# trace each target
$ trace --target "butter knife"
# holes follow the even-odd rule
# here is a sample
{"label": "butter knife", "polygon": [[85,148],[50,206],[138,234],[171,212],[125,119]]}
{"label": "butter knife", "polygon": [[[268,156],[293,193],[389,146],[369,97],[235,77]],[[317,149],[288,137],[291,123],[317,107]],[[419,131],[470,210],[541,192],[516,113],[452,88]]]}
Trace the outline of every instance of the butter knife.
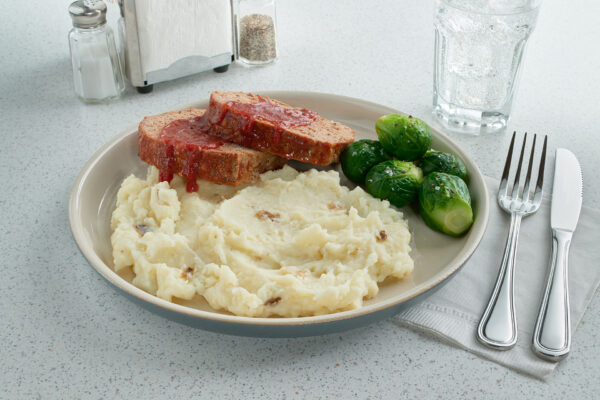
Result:
{"label": "butter knife", "polygon": [[551,217],[552,239],[552,253],[549,267],[546,287],[536,323],[533,339],[532,348],[534,352],[538,357],[553,361],[558,361],[566,357],[570,350],[571,340],[571,335],[568,284],[568,256],[572,236],[577,224],[582,204],[582,176],[580,164],[573,153],[560,147],[556,152],[556,157],[552,196]]}

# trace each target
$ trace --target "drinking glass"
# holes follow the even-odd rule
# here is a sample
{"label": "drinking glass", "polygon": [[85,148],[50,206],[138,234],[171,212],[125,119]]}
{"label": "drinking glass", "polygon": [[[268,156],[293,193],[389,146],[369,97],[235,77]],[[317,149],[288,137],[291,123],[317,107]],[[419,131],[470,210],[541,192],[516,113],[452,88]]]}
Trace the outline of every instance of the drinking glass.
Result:
{"label": "drinking glass", "polygon": [[476,134],[502,131],[507,125],[522,63],[526,43],[535,26],[539,10],[540,0],[436,0],[434,17],[435,33],[434,80],[433,112],[439,122],[448,130]]}

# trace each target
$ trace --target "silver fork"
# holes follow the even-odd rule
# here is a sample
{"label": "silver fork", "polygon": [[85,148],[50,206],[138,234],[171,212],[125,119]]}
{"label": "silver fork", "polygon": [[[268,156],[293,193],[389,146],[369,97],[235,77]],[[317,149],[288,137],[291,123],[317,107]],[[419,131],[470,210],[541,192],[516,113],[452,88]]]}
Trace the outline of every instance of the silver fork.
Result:
{"label": "silver fork", "polygon": [[547,136],[545,136],[537,175],[537,180],[533,196],[531,196],[530,183],[536,144],[536,134],[534,136],[525,182],[521,193],[520,177],[527,138],[527,133],[525,133],[511,195],[508,194],[508,178],[513,154],[516,132],[514,132],[511,141],[498,192],[498,202],[501,208],[511,215],[510,227],[498,276],[493,292],[479,324],[477,334],[479,341],[489,347],[500,350],[508,350],[516,344],[517,338],[517,326],[514,302],[514,274],[518,237],[522,218],[536,212],[541,204],[542,190],[547,142]]}

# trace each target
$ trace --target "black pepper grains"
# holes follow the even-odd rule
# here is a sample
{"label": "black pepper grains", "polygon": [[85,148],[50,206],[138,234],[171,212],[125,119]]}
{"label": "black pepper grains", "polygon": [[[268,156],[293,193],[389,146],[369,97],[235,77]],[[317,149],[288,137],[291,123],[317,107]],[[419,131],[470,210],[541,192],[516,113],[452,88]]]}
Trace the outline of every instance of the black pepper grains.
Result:
{"label": "black pepper grains", "polygon": [[240,21],[239,50],[239,57],[251,63],[267,63],[275,60],[277,56],[275,30],[275,24],[273,18],[268,15],[258,14],[245,15]]}

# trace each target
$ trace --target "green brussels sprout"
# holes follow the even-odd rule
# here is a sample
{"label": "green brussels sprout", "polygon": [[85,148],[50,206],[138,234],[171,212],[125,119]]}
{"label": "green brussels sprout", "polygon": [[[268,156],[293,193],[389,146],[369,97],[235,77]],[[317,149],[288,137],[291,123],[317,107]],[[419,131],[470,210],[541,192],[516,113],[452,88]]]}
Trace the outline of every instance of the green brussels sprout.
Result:
{"label": "green brussels sprout", "polygon": [[415,160],[423,156],[431,146],[432,138],[432,133],[430,128],[426,123],[419,119],[414,117],[397,114],[389,114],[381,117],[376,121],[375,128],[379,139],[385,150],[397,158],[403,160]]}
{"label": "green brussels sprout", "polygon": [[421,161],[420,167],[423,171],[424,176],[434,172],[443,172],[448,174],[457,176],[467,182],[467,170],[462,160],[453,154],[437,151],[428,151],[423,157]]}
{"label": "green brussels sprout", "polygon": [[466,183],[460,178],[456,176],[440,172],[433,172],[425,177],[419,191],[418,195],[420,215],[426,224],[434,230],[453,236],[459,236],[465,233],[471,226],[473,222],[473,214],[470,196]]}
{"label": "green brussels sprout", "polygon": [[403,207],[412,202],[415,198],[419,187],[423,181],[423,175],[421,169],[411,162],[394,160],[388,160],[376,165],[367,173],[366,180],[366,189],[368,193],[377,198],[388,200],[391,204],[399,208]]}
{"label": "green brussels sprout", "polygon": [[373,166],[387,160],[392,159],[390,155],[386,153],[381,143],[375,140],[370,140],[364,139],[352,143],[343,151],[340,157],[341,165],[344,174],[351,180],[357,183],[363,183],[367,173]]}

